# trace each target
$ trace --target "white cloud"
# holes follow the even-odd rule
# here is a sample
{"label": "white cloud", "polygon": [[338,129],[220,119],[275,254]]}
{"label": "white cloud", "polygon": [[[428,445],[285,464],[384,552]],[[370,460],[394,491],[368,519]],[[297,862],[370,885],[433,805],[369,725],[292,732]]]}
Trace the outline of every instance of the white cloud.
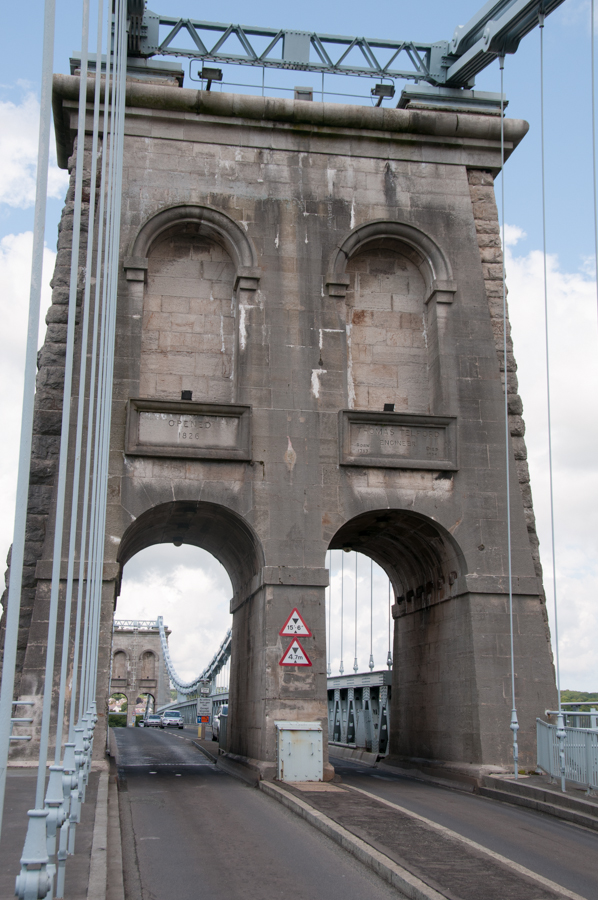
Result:
{"label": "white cloud", "polygon": [[232,622],[229,607],[232,590],[230,581],[223,567],[207,552],[188,545],[177,548],[170,544],[159,544],[138,553],[125,567],[121,594],[117,602],[115,618],[155,619],[162,614],[166,626],[172,630],[169,642],[171,657],[178,675],[185,680],[190,680],[201,672],[214,655]]}
{"label": "white cloud", "polygon": [[514,246],[521,240],[525,239],[528,235],[519,226],[511,225],[505,223],[504,230],[505,246]]}
{"label": "white cloud", "polygon": [[[558,616],[559,615],[561,683],[563,688],[593,691],[598,690],[598,672],[595,649],[598,643],[598,605],[595,586],[598,578],[598,557],[596,546],[598,527],[598,460],[595,450],[598,440],[598,326],[596,285],[591,266],[583,265],[577,273],[561,272],[557,256],[549,255],[547,259],[550,370]],[[548,462],[548,439],[544,313],[543,254],[537,250],[518,257],[508,246],[506,259],[510,315],[527,431],[527,441],[535,511],[537,516],[548,608],[554,645],[553,591]]]}
{"label": "white cloud", "polygon": [[[0,402],[3,412],[3,436],[0,445],[0,503],[4,514],[0,519],[0,571],[12,538],[20,428],[23,381],[29,300],[29,286],[32,246],[32,232],[26,232],[18,235],[10,234],[0,240],[0,320],[2,324],[0,331]],[[40,323],[42,323],[51,297],[49,285],[56,254],[46,248],[44,252],[44,267]],[[41,327],[39,344],[43,341],[44,328]]]}
{"label": "white cloud", "polygon": [[[39,102],[33,93],[26,93],[19,105],[9,101],[0,101],[0,202],[13,207],[26,208],[32,206],[35,200],[39,116]],[[50,165],[48,176],[48,197],[63,198],[68,184],[68,173],[57,167],[54,141],[52,137]]]}

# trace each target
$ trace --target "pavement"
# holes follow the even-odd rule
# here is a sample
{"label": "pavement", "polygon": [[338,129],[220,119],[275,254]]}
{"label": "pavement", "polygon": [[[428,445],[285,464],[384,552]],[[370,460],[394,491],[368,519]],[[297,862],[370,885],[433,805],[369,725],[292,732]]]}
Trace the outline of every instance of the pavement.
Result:
{"label": "pavement", "polygon": [[[3,831],[0,843],[0,900],[10,900],[14,898],[15,879],[20,870],[20,861],[28,824],[27,811],[35,806],[35,792],[37,772],[35,768],[10,767],[7,773]],[[81,821],[77,828],[75,854],[68,859],[66,868],[65,895],[71,900],[87,898],[88,892],[96,809],[96,800],[101,771],[92,771],[86,793],[86,803],[82,806]]]}
{"label": "pavement", "polygon": [[376,797],[394,803],[406,811],[423,817],[516,863],[584,897],[598,898],[598,834],[589,830],[530,809],[510,805],[473,793],[441,787],[396,774],[388,767],[369,768],[333,758],[333,763],[345,786],[363,790]]}

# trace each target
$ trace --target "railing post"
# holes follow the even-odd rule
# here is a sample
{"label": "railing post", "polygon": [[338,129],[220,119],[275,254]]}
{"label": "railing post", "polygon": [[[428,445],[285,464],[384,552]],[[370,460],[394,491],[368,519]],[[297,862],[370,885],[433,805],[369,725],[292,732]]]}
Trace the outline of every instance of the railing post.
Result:
{"label": "railing post", "polygon": [[50,897],[52,892],[52,878],[54,867],[50,867],[47,853],[46,834],[46,821],[48,814],[48,810],[34,809],[28,811],[29,820],[26,838],[21,859],[21,870],[16,879],[15,888],[15,894],[22,900],[43,900]]}
{"label": "railing post", "polygon": [[382,737],[382,729],[384,718],[386,721],[386,739],[385,752],[388,753],[389,749],[390,725],[390,719],[388,699],[388,685],[381,685],[379,693],[379,717],[378,740],[378,752],[380,752],[380,744]]}
{"label": "railing post", "polygon": [[561,787],[562,793],[566,791],[565,781],[566,773],[565,741],[567,735],[565,727],[564,716],[563,712],[559,712],[557,719],[557,728],[556,735],[559,741],[560,774],[561,778]]}
{"label": "railing post", "polygon": [[364,717],[365,731],[365,738],[366,750],[373,751],[373,727],[371,701],[371,689],[368,685],[362,688],[362,701]]}
{"label": "railing post", "polygon": [[45,803],[45,807],[48,812],[47,821],[47,851],[50,858],[54,856],[56,852],[56,843],[57,833],[66,819],[66,814],[64,806],[64,796],[62,788],[63,768],[60,766],[51,765],[50,768],[50,776],[46,792]]}
{"label": "railing post", "polygon": [[518,723],[517,712],[513,707],[511,715],[511,721],[510,728],[513,733],[513,758],[514,762],[515,778],[518,778],[518,747],[517,734],[520,727]]}

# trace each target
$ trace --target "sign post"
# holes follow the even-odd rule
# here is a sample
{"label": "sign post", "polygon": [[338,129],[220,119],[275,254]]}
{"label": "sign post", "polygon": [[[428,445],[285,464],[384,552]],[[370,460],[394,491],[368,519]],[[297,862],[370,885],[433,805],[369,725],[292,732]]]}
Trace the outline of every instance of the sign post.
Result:
{"label": "sign post", "polygon": [[197,701],[197,713],[198,739],[205,739],[205,731],[207,726],[211,726],[212,714],[211,685],[209,681],[200,682],[199,691],[199,695]]}

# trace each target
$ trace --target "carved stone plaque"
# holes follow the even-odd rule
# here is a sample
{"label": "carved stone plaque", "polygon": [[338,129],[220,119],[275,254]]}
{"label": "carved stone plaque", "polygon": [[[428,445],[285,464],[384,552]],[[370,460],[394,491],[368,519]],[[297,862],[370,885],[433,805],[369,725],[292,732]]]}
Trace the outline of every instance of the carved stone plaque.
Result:
{"label": "carved stone plaque", "polygon": [[159,456],[250,460],[250,407],[182,401],[168,401],[131,399],[128,406],[127,439],[126,453],[130,455]]}
{"label": "carved stone plaque", "polygon": [[454,417],[444,417],[344,410],[340,412],[340,465],[352,465],[395,468],[457,470],[456,421]]}

